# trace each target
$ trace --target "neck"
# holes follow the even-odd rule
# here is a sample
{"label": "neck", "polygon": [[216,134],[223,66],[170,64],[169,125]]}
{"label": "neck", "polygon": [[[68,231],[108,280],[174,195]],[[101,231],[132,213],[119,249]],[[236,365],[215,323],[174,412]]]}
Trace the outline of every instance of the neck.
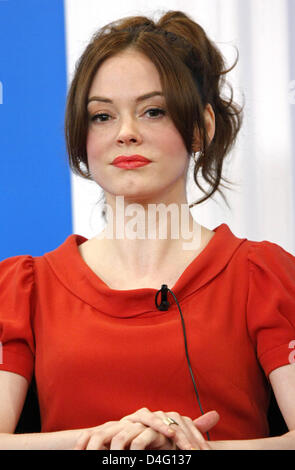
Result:
{"label": "neck", "polygon": [[105,228],[97,238],[104,239],[106,252],[111,253],[116,260],[116,264],[128,269],[136,275],[141,276],[149,276],[165,262],[172,259],[177,255],[185,257],[187,252],[198,251],[201,245],[201,226],[193,219],[186,201],[182,203],[158,204],[135,204],[125,200],[123,196],[118,196],[113,206],[107,205],[107,223]]}

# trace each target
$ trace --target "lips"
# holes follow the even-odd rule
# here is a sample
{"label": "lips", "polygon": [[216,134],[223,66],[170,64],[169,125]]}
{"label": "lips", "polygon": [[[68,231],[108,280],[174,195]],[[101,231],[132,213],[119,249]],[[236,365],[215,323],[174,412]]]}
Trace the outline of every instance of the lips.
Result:
{"label": "lips", "polygon": [[141,155],[133,155],[131,156],[120,156],[116,157],[112,163],[114,165],[120,164],[120,163],[139,162],[144,163],[148,163],[151,161],[145,157]]}

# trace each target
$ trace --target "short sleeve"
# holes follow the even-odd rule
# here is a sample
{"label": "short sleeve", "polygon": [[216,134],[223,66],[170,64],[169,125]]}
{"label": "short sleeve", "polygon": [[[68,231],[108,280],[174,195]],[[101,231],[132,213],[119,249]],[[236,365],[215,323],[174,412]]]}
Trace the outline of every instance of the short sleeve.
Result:
{"label": "short sleeve", "polygon": [[32,323],[34,284],[33,257],[29,256],[24,255],[20,256],[12,257],[0,262],[0,370],[10,371],[22,375],[30,382],[32,377],[34,365],[34,354],[35,350]]}
{"label": "short sleeve", "polygon": [[247,318],[249,333],[256,349],[258,359],[267,377],[271,371],[284,365],[290,364],[293,357],[295,334],[295,257],[276,244],[266,241],[253,243],[248,252],[249,268],[249,287],[247,311]]}

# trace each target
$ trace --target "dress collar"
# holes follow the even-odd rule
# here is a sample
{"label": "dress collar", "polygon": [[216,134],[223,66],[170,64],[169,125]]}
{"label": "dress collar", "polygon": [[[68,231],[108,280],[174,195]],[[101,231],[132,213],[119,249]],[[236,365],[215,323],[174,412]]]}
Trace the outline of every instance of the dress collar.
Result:
{"label": "dress collar", "polygon": [[[99,278],[84,261],[78,249],[79,245],[88,239],[78,234],[72,234],[59,247],[43,256],[60,282],[76,296],[99,311],[113,317],[128,318],[150,313],[161,314],[155,305],[155,296],[158,290],[151,288],[120,290],[112,289]],[[188,266],[180,276],[174,286],[168,286],[173,292],[179,303],[199,289],[220,273],[229,262],[234,253],[246,239],[237,238],[230,230],[226,224],[222,224],[214,229],[215,234],[203,250]],[[175,306],[175,302],[169,292],[168,301]]]}

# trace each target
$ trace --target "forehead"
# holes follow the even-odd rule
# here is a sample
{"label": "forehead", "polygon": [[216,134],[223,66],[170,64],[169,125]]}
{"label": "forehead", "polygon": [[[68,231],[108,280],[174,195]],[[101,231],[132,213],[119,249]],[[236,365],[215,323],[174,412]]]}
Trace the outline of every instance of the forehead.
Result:
{"label": "forehead", "polygon": [[115,95],[120,95],[120,92],[129,90],[130,94],[143,94],[155,89],[162,90],[160,76],[156,67],[150,59],[142,53],[134,50],[128,50],[119,53],[105,60],[101,65],[96,73],[90,88],[89,96],[94,93],[96,94]]}

